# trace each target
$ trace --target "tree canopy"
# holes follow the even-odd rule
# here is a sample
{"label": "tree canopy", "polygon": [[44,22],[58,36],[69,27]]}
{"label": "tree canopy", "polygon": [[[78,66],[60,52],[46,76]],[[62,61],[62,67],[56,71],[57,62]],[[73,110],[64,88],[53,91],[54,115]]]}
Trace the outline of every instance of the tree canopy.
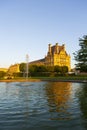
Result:
{"label": "tree canopy", "polygon": [[20,71],[21,72],[25,72],[26,70],[26,63],[21,63],[19,67]]}
{"label": "tree canopy", "polygon": [[82,72],[87,72],[87,35],[84,35],[86,36],[82,36],[84,37],[79,39],[79,43],[80,49],[74,53],[74,57],[77,62],[76,67],[78,69]]}

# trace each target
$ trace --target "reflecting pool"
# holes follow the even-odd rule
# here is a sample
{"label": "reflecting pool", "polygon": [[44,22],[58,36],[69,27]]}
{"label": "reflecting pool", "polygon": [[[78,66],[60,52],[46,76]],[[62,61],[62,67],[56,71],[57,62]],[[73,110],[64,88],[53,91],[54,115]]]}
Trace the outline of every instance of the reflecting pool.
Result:
{"label": "reflecting pool", "polygon": [[6,82],[0,82],[0,130],[77,130],[75,129],[83,130],[87,130],[87,83],[81,83],[61,82]]}

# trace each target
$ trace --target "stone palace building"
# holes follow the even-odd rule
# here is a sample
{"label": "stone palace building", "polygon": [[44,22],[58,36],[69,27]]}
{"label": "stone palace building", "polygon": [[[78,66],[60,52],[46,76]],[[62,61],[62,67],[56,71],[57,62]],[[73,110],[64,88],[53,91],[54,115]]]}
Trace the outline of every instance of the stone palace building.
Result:
{"label": "stone palace building", "polygon": [[66,44],[61,45],[61,46],[57,43],[53,46],[50,44],[48,44],[48,51],[46,56],[45,57],[45,58],[28,63],[31,65],[32,64],[40,65],[53,66],[57,66],[55,65],[62,66],[67,66],[69,71],[70,71],[71,67],[71,59],[70,55],[66,52],[65,45]]}

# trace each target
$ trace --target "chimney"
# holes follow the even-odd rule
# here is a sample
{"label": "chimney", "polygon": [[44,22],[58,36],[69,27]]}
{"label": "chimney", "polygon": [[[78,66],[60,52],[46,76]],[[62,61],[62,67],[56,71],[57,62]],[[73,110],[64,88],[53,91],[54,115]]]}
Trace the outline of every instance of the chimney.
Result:
{"label": "chimney", "polygon": [[59,51],[58,47],[58,43],[56,43],[56,51],[57,55]]}
{"label": "chimney", "polygon": [[48,52],[51,53],[51,44],[48,44]]}
{"label": "chimney", "polygon": [[65,50],[65,44],[62,45],[64,50]]}

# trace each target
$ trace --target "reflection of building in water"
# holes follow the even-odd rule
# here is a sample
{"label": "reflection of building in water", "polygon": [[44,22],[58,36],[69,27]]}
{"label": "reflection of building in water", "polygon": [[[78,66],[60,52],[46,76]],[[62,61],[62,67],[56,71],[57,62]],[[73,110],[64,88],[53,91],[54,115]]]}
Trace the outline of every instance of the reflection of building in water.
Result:
{"label": "reflection of building in water", "polygon": [[[49,87],[46,88],[47,95],[48,97],[48,101],[50,109],[51,114],[53,113],[51,112],[56,112],[60,115],[56,118],[59,119],[70,119],[71,117],[70,118],[70,113],[68,113],[68,111],[69,107],[68,102],[70,98],[71,88],[71,83],[65,82],[64,83],[60,82],[51,82],[50,84],[49,82]],[[53,119],[55,117],[52,116],[51,118]]]}

